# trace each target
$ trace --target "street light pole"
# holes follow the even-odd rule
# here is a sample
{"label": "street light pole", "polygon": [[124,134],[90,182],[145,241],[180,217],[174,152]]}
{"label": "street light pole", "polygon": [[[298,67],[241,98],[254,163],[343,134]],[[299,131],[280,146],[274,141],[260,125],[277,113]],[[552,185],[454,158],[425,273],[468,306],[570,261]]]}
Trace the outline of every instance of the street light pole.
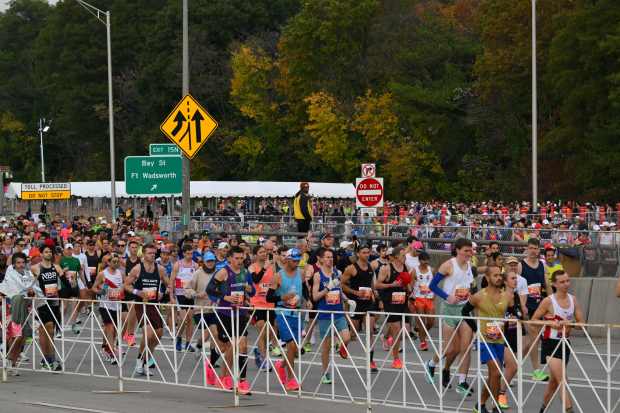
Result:
{"label": "street light pole", "polygon": [[40,118],[39,121],[39,127],[40,143],[40,147],[41,169],[41,179],[44,184],[45,182],[44,159],[43,137],[43,132],[44,132],[43,128],[44,119]]}
{"label": "street light pole", "polygon": [[[112,73],[112,62],[111,57],[112,53],[111,42],[111,34],[110,11],[105,12],[99,9],[83,0],[76,0],[80,5],[97,18],[100,22],[106,26],[107,55],[108,77],[108,100],[109,134],[110,166],[111,198],[112,216],[112,220],[116,221],[116,189],[115,166],[114,126],[113,94]],[[101,18],[105,15],[105,19]]]}
{"label": "street light pole", "polygon": [[532,205],[533,213],[538,211],[538,193],[537,174],[537,70],[536,47],[536,0],[531,0],[532,26],[532,127]]}
{"label": "street light pole", "polygon": [[[182,46],[182,97],[186,96],[189,92],[189,55],[188,32],[188,0],[183,0],[183,9]],[[182,170],[183,175],[182,198],[182,224],[184,232],[187,233],[189,228],[190,212],[190,162],[187,156],[183,155]]]}

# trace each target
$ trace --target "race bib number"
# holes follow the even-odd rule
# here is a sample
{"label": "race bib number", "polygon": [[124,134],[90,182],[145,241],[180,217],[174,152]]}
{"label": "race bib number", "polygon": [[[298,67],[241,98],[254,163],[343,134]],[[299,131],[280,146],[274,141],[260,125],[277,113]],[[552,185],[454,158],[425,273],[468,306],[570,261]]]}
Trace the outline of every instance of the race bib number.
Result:
{"label": "race bib number", "polygon": [[528,285],[528,295],[533,298],[537,299],[541,298],[541,284],[539,283],[534,283],[536,284],[532,284]]}
{"label": "race bib number", "polygon": [[406,292],[392,292],[391,302],[393,305],[397,305],[404,304],[406,300]]}
{"label": "race bib number", "polygon": [[176,279],[175,277],[175,288],[178,289],[183,289],[183,280],[177,277]]}
{"label": "race bib number", "polygon": [[360,287],[359,290],[362,294],[360,298],[361,299],[366,300],[370,300],[372,297],[372,289],[367,287]]}
{"label": "race bib number", "polygon": [[269,283],[261,283],[259,284],[258,295],[262,296],[266,296],[268,291],[271,287],[271,284]]}
{"label": "race bib number", "polygon": [[470,292],[469,288],[465,287],[458,287],[460,288],[456,288],[455,293],[456,298],[460,300],[461,302],[464,301],[468,300],[469,296],[470,296]]}
{"label": "race bib number", "polygon": [[118,301],[124,299],[124,290],[121,288],[109,288],[108,291],[108,299],[112,301]]}
{"label": "race bib number", "polygon": [[59,297],[58,296],[58,286],[55,282],[54,284],[46,284],[45,286],[45,290],[44,292],[46,297],[51,298]]}
{"label": "race bib number", "polygon": [[485,335],[488,340],[499,340],[501,337],[501,332],[502,328],[500,323],[495,322],[489,322],[486,324],[485,331]]}
{"label": "race bib number", "polygon": [[427,295],[431,294],[431,291],[428,285],[426,284],[420,284],[419,286],[419,290],[420,294],[425,295]]}
{"label": "race bib number", "polygon": [[330,305],[333,305],[340,304],[340,292],[341,291],[338,290],[334,291],[329,291],[327,294],[326,299],[326,303]]}
{"label": "race bib number", "polygon": [[87,271],[90,277],[90,279],[94,279],[94,278],[96,275],[97,268],[95,267],[89,267],[88,266]]}
{"label": "race bib number", "polygon": [[147,288],[144,288],[142,291],[144,299],[151,301],[152,300],[156,300],[158,296],[158,292],[156,287],[151,287]]}

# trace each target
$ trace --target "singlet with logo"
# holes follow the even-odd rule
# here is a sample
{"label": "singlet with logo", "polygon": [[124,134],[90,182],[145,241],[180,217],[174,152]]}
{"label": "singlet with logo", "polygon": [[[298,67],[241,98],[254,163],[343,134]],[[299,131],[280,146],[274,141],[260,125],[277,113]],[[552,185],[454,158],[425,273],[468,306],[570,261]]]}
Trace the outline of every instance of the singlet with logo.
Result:
{"label": "singlet with logo", "polygon": [[450,259],[452,266],[452,274],[445,278],[443,288],[448,295],[454,294],[460,302],[456,304],[463,305],[468,301],[474,279],[471,263],[467,261],[467,267],[465,271],[459,266],[456,257]]}
{"label": "singlet with logo", "polygon": [[[317,310],[328,311],[337,311],[342,312],[344,307],[342,301],[342,290],[340,286],[329,289],[327,295],[320,299],[317,305]],[[333,268],[333,273],[329,276],[325,275],[321,269],[319,269],[320,281],[320,285],[319,289],[320,291],[328,289],[328,283],[333,279],[340,280],[340,272],[335,268]],[[319,319],[331,319],[331,314],[321,312],[318,316]],[[344,313],[334,313],[334,319],[344,317]]]}
{"label": "singlet with logo", "polygon": [[[265,269],[261,279],[258,283],[253,283],[256,291],[255,295],[250,299],[250,303],[253,307],[258,308],[274,308],[274,303],[267,302],[266,298],[268,291],[272,284],[274,274],[273,272],[273,268],[271,265]],[[256,264],[252,264],[250,267],[250,272],[255,273],[260,272],[259,266]]]}
{"label": "singlet with logo", "polygon": [[[303,282],[302,279],[301,271],[298,267],[292,277],[290,276],[283,270],[278,271],[281,279],[280,285],[276,291],[276,294],[281,297],[287,294],[295,293],[295,297],[285,302],[280,300],[277,304],[277,307],[287,309],[297,309],[301,307],[302,299]],[[298,313],[288,310],[277,310],[279,314],[291,317],[300,315]]]}
{"label": "singlet with logo", "polygon": [[109,267],[103,270],[104,280],[104,285],[105,293],[103,297],[103,301],[99,304],[103,307],[111,311],[119,311],[120,307],[119,303],[116,302],[124,299],[125,293],[124,295],[123,278],[122,273],[120,269],[116,269],[113,274]]}
{"label": "singlet with logo", "polygon": [[[480,291],[481,299],[478,309],[478,316],[482,318],[494,318],[501,319],[505,316],[508,305],[508,301],[503,293],[499,301],[495,301],[494,298],[489,295],[487,289],[485,288]],[[503,322],[487,320],[480,320],[480,334],[485,342],[499,344],[503,343],[502,330],[503,332]]]}
{"label": "singlet with logo", "polygon": [[537,268],[532,268],[523,260],[521,261],[522,267],[522,276],[527,280],[528,291],[527,304],[528,308],[536,308],[540,303],[545,294],[545,270],[543,262],[542,263],[539,259]]}
{"label": "singlet with logo", "polygon": [[192,261],[189,265],[185,265],[184,260],[180,260],[178,263],[178,269],[177,274],[175,280],[175,295],[180,296],[184,296],[186,286],[189,285],[193,277],[193,275],[197,267],[196,263]]}
{"label": "singlet with logo", "polygon": [[430,266],[427,266],[427,270],[424,272],[421,271],[419,266],[416,270],[416,274],[417,278],[414,287],[414,294],[416,298],[426,298],[431,299],[434,297],[434,293],[430,289],[430,284],[432,280],[433,276],[432,271]]}
{"label": "singlet with logo", "polygon": [[[160,289],[161,280],[157,263],[153,263],[154,267],[153,272],[148,272],[142,262],[140,262],[140,273],[133,285],[136,290],[141,290],[144,298],[149,302],[157,302]],[[137,301],[142,301],[138,296]]]}
{"label": "singlet with logo", "polygon": [[[231,317],[233,313],[227,308],[241,307],[246,304],[235,305],[223,299],[224,296],[235,295],[240,295],[244,297],[244,302],[247,295],[246,289],[245,288],[248,283],[248,271],[242,267],[239,273],[235,273],[229,265],[227,265],[223,268],[227,271],[227,278],[224,282],[224,286],[221,291],[222,295],[218,302],[218,312],[227,317]],[[248,311],[245,309],[240,309],[238,313],[245,315]]]}
{"label": "singlet with logo", "polygon": [[[550,295],[553,308],[553,316],[549,317],[545,317],[545,319],[557,321],[574,321],[575,305],[575,300],[573,295],[568,294],[570,304],[568,308],[562,308],[556,298],[556,294]],[[557,340],[562,338],[563,334],[562,330],[554,329],[549,326],[546,326],[543,333],[543,339],[555,339]]]}
{"label": "singlet with logo", "polygon": [[[57,270],[55,264],[48,268],[46,268],[41,265],[39,265],[40,270],[38,278],[39,286],[44,296],[51,299],[59,297],[60,283],[60,276]],[[50,300],[46,302],[51,306],[58,306],[60,301],[56,300]]]}

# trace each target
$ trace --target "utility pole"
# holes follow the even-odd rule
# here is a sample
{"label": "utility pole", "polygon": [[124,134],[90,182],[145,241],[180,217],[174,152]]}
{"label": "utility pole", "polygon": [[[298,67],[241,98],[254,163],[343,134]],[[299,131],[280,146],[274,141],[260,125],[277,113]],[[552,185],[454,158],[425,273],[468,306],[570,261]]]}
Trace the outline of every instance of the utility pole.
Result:
{"label": "utility pole", "polygon": [[[189,56],[188,33],[188,0],[183,0],[183,17],[182,40],[183,44],[182,49],[182,97],[186,96],[189,92]],[[183,174],[182,197],[182,225],[184,233],[188,234],[189,230],[190,212],[190,159],[185,155],[183,155],[182,170]]]}

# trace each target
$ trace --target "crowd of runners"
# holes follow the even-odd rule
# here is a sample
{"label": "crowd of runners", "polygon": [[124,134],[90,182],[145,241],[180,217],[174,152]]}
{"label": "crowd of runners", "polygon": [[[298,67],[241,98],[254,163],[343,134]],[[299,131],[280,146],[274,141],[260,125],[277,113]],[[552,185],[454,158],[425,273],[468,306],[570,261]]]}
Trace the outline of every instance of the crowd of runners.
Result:
{"label": "crowd of runners", "polygon": [[[210,352],[205,368],[207,384],[232,391],[235,383],[240,394],[250,393],[248,374],[252,358],[257,370],[269,371],[268,354],[277,360],[273,367],[283,386],[291,392],[300,388],[294,364],[299,356],[312,351],[321,351],[322,384],[332,383],[329,368],[333,347],[342,359],[350,358],[349,347],[364,334],[379,336],[393,369],[406,368],[399,356],[405,334],[418,341],[419,351],[429,351],[430,333],[437,319],[427,315],[440,315],[444,352],[430,352],[425,365],[426,380],[446,388],[452,388],[465,398],[473,396],[473,386],[467,380],[473,353],[488,367],[488,379],[474,412],[499,411],[510,406],[506,391],[517,371],[517,320],[523,321],[523,354],[530,353],[534,381],[548,381],[541,411],[551,402],[557,388],[563,385],[563,363],[569,363],[570,351],[562,349],[561,340],[569,336],[571,323],[584,321],[578,301],[569,293],[570,277],[559,264],[554,248],[530,237],[523,259],[503,256],[497,243],[491,243],[479,257],[472,241],[462,238],[455,240],[452,257],[434,269],[422,243],[414,236],[388,244],[366,244],[356,240],[336,242],[332,233],[322,233],[316,247],[303,237],[286,246],[278,236],[249,241],[223,233],[213,234],[205,232],[177,240],[169,240],[166,233],[134,233],[130,223],[99,223],[97,230],[73,227],[58,221],[37,223],[21,219],[3,227],[0,253],[7,261],[0,292],[10,305],[10,319],[4,320],[12,374],[19,374],[17,368],[26,342],[36,337],[42,354],[41,367],[55,372],[63,369],[53,342],[63,327],[79,335],[81,318],[93,307],[85,300],[94,300],[105,333],[101,343],[101,357],[110,364],[127,363],[124,353],[128,347],[138,347],[133,374],[150,375],[156,361],[152,357],[165,331],[173,331],[176,352],[194,352],[208,341]],[[259,337],[256,347],[249,346],[247,335],[254,328]],[[239,374],[234,381],[231,368],[234,354],[238,355]],[[370,371],[377,374],[374,350],[370,349]],[[37,313],[34,327],[28,314],[30,306]],[[570,412],[572,402],[567,398],[563,403]],[[506,320],[502,322],[487,320],[483,317]]]}

